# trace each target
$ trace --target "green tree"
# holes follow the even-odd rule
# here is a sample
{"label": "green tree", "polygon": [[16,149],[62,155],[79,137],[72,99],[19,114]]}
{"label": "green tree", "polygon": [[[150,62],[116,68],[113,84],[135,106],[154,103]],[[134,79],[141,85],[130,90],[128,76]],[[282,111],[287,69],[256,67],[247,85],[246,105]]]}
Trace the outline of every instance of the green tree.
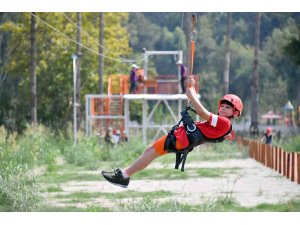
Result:
{"label": "green tree", "polygon": [[[286,25],[281,29],[274,29],[270,37],[268,37],[264,46],[263,51],[269,63],[272,67],[271,73],[272,73],[269,77],[270,82],[278,81],[287,85],[283,85],[279,84],[281,86],[286,87],[286,89],[282,89],[281,92],[274,96],[274,101],[271,103],[277,103],[278,107],[282,107],[286,103],[289,98],[294,105],[299,104],[299,98],[297,93],[299,93],[299,89],[300,75],[299,66],[286,54],[285,46],[289,46],[290,40],[297,39],[298,31],[297,22],[293,18],[289,18],[286,23]],[[283,96],[286,99],[282,99]]]}
{"label": "green tree", "polygon": [[300,29],[298,26],[298,32],[294,35],[296,36],[291,37],[288,43],[284,46],[283,47],[284,53],[290,58],[292,62],[294,62],[296,71],[295,76],[289,76],[288,78],[290,86],[293,89],[295,89],[296,99],[297,106],[300,106],[300,85],[299,87],[300,79]]}
{"label": "green tree", "polygon": [[255,35],[254,58],[253,65],[253,71],[251,83],[251,105],[250,110],[251,108],[251,119],[250,130],[254,132],[254,134],[258,134],[258,109],[259,87],[259,57],[260,37],[261,16],[261,12],[256,14],[256,18]]}
{"label": "green tree", "polygon": [[[38,17],[37,22],[36,41],[37,45],[36,54],[36,66],[38,105],[37,111],[39,122],[43,123],[56,129],[67,128],[72,120],[72,96],[73,91],[72,76],[72,64],[71,55],[76,51],[76,24],[72,21],[76,21],[76,13],[71,13],[67,14],[61,13],[35,13]],[[29,90],[30,84],[30,23],[31,13],[18,13],[16,17],[12,20],[8,20],[2,23],[0,29],[3,34],[9,36],[7,43],[7,49],[5,57],[7,60],[5,64],[2,68],[4,73],[14,84],[14,95],[14,101],[10,101],[14,106],[12,118],[21,117],[15,120],[19,128],[21,121],[29,121],[30,111],[30,94]],[[124,26],[124,24],[128,17],[128,13],[105,13],[105,27],[104,36],[107,47],[105,53],[105,66],[104,70],[105,78],[110,74],[117,73],[127,67],[117,57],[131,55],[131,50],[128,44],[128,34]],[[96,24],[97,15],[93,13],[82,13],[82,24],[81,29],[85,31],[88,35],[82,37],[81,86],[81,92],[80,103],[84,106],[84,95],[88,93],[96,93],[98,80],[98,52],[94,44],[99,32],[99,28]],[[5,112],[6,116],[10,113]],[[83,116],[84,112],[80,115]]]}

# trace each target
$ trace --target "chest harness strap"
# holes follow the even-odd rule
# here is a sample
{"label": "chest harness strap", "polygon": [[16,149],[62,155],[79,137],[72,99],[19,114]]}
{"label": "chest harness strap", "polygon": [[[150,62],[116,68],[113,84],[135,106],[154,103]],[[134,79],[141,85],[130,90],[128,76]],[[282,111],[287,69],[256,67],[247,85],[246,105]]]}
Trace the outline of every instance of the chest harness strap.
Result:
{"label": "chest harness strap", "polygon": [[[188,153],[192,151],[194,147],[202,144],[206,142],[209,142],[216,143],[224,141],[226,136],[231,133],[232,127],[232,125],[230,128],[228,132],[223,136],[219,138],[213,139],[208,138],[204,136],[198,128],[197,128],[195,123],[191,117],[188,112],[189,110],[194,112],[195,113],[196,113],[195,109],[187,105],[186,110],[185,110],[181,112],[181,116],[182,116],[181,120],[174,126],[172,128],[169,132],[165,143],[164,148],[166,150],[170,153],[171,152],[175,153],[176,155],[175,169],[178,169],[181,163],[181,171],[184,171],[184,167],[185,163]],[[174,133],[175,131],[179,126],[182,121],[183,123],[184,128],[185,126],[187,136],[189,141],[189,146],[186,148],[182,150],[176,150],[176,139]]]}

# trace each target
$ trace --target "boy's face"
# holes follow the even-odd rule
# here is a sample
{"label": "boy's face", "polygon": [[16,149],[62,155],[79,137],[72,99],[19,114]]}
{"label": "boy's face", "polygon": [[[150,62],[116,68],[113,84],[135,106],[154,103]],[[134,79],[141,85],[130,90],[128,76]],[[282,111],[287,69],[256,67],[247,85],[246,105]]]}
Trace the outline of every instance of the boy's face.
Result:
{"label": "boy's face", "polygon": [[221,103],[219,111],[219,115],[222,116],[229,118],[230,117],[233,115],[233,107],[230,105],[224,102],[222,103]]}

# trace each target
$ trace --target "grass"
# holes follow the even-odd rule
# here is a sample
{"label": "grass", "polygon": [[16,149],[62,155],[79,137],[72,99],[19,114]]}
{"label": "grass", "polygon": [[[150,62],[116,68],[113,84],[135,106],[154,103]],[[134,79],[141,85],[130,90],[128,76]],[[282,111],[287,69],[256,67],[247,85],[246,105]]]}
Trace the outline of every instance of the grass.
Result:
{"label": "grass", "polygon": [[297,136],[293,136],[286,138],[284,143],[282,145],[284,150],[288,152],[296,152],[300,153],[300,137],[299,135]]}
{"label": "grass", "polygon": [[171,200],[161,201],[157,199],[153,199],[147,196],[146,195],[143,199],[130,201],[125,204],[120,204],[117,210],[127,212],[211,212],[224,211],[224,208],[228,209],[236,206],[238,204],[234,200],[225,198],[219,198],[207,201],[202,204],[184,204],[177,200]]}
{"label": "grass", "polygon": [[0,175],[0,211],[21,211],[19,212],[28,211],[34,211],[38,209],[40,205],[40,198],[38,188],[34,179],[33,178],[29,178],[25,176],[20,176],[19,171],[14,170],[5,173],[5,177]]}
{"label": "grass", "polygon": [[60,173],[53,172],[51,173],[47,173],[40,177],[38,180],[40,183],[64,183],[72,181],[95,181],[100,180],[100,174],[89,174],[72,172]]}
{"label": "grass", "polygon": [[[125,166],[132,162],[145,150],[145,146],[137,139],[120,146],[109,149],[96,138],[87,138],[79,135],[78,145],[74,147],[72,138],[52,135],[50,131],[42,127],[33,127],[28,129],[22,137],[12,136],[6,143],[0,130],[0,211],[27,211],[104,212],[116,211],[127,212],[178,212],[228,212],[232,211],[245,212],[296,212],[300,211],[300,201],[297,200],[278,204],[262,204],[255,207],[243,207],[238,204],[229,190],[220,197],[217,196],[197,204],[186,204],[176,200],[178,193],[160,190],[149,192],[138,192],[127,190],[115,193],[99,192],[78,192],[65,194],[63,186],[68,182],[93,181],[97,182],[103,180],[98,174],[82,173],[87,170],[98,170]],[[241,149],[232,142],[216,144],[206,144],[196,148],[188,156],[184,173],[173,169],[175,162],[175,154],[171,154],[158,158],[155,162],[160,163],[163,168],[154,168],[150,167],[134,175],[133,179],[138,180],[144,179],[151,180],[182,180],[202,177],[223,178],[230,174],[239,174],[241,169],[236,167],[228,168],[193,168],[189,163],[201,161],[218,161],[226,159],[243,159],[247,157],[247,149]],[[111,208],[103,207],[94,201],[98,198],[106,199],[117,206]],[[63,202],[67,205],[64,207],[49,205],[44,197],[48,192],[50,200]],[[46,167],[45,173],[36,177],[27,175],[40,166]],[[64,165],[59,165],[55,162],[58,157],[64,160]],[[264,194],[258,191],[258,195]]]}
{"label": "grass", "polygon": [[120,204],[117,211],[130,212],[300,212],[300,201],[290,201],[286,203],[274,204],[261,204],[254,207],[244,207],[239,205],[235,199],[228,196],[214,198],[212,199],[206,200],[201,204],[197,204],[193,205],[180,203],[179,201],[174,200],[170,200],[162,202],[157,199],[152,199],[147,196],[142,199],[137,200],[133,200],[123,204]]}
{"label": "grass", "polygon": [[56,207],[50,206],[45,207],[40,209],[39,212],[110,212],[111,210],[110,208],[98,206],[92,205],[86,205],[86,207],[84,208],[82,208],[74,206]]}
{"label": "grass", "polygon": [[160,190],[162,191],[146,192],[148,193],[143,192],[131,191],[112,193],[104,192],[76,192],[69,194],[58,194],[54,196],[55,198],[60,199],[66,199],[75,200],[75,202],[83,202],[87,200],[92,200],[96,198],[102,198],[114,200],[114,199],[135,198],[140,198],[145,196],[145,195],[151,198],[157,198],[166,197],[174,195],[174,193],[167,191],[166,191]]}
{"label": "grass", "polygon": [[217,168],[213,167],[215,168],[186,168],[184,173],[179,170],[171,169],[165,169],[167,168],[161,169],[162,168],[154,169],[148,168],[134,175],[134,179],[137,180],[141,179],[146,180],[181,180],[194,178],[205,177],[222,177],[228,174],[237,173],[238,173],[239,169],[240,168],[233,167],[235,168]]}
{"label": "grass", "polygon": [[[224,203],[224,199],[221,198],[216,201],[210,203],[206,203],[197,205],[192,205],[182,204],[177,201],[169,201],[162,203],[158,201],[149,198],[145,198],[135,202],[129,202],[120,204],[117,208],[112,211],[117,212],[300,212],[300,202],[294,201],[282,204],[261,204],[255,207],[245,207],[239,206],[235,201]],[[98,206],[91,206],[87,205],[87,208],[80,208],[72,206],[62,207],[51,207],[43,209],[46,212],[112,212],[111,208],[102,207]]]}
{"label": "grass", "polygon": [[48,193],[55,192],[63,192],[63,189],[61,187],[57,187],[49,186],[51,187],[47,187],[46,192],[50,192]]}

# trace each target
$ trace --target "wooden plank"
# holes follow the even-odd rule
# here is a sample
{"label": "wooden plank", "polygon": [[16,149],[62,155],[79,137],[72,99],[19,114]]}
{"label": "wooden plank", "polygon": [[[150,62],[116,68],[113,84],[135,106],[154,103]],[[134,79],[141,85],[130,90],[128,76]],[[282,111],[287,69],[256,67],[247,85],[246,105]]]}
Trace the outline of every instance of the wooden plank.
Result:
{"label": "wooden plank", "polygon": [[281,175],[283,173],[282,166],[282,161],[283,153],[281,148],[279,148],[279,152],[278,167],[278,171]]}
{"label": "wooden plank", "polygon": [[268,157],[267,164],[269,168],[272,168],[272,158],[271,145],[268,144],[266,145],[267,149]]}
{"label": "wooden plank", "polygon": [[285,166],[285,156],[286,154],[283,150],[282,152],[282,157],[281,161],[282,165],[281,164],[282,168],[282,175],[286,176],[284,175],[286,175]]}
{"label": "wooden plank", "polygon": [[262,150],[261,143],[258,147],[258,157],[257,161],[262,162]]}
{"label": "wooden plank", "polygon": [[291,181],[295,181],[295,175],[294,177],[295,173],[294,171],[295,159],[295,153],[293,152],[291,153],[290,154],[290,170],[289,175],[291,176],[289,176],[291,180]]}
{"label": "wooden plank", "polygon": [[275,171],[278,171],[278,166],[277,162],[278,158],[278,149],[276,145],[275,147],[273,147],[274,152],[273,155],[273,161],[274,159],[273,163],[273,167]]}
{"label": "wooden plank", "polygon": [[267,145],[265,144],[263,144],[264,154],[264,165],[267,166],[268,166],[268,154]]}
{"label": "wooden plank", "polygon": [[289,153],[286,152],[285,155],[285,175],[288,179],[289,175]]}
{"label": "wooden plank", "polygon": [[270,160],[271,160],[270,164],[271,162],[271,168],[274,169],[275,169],[275,147],[274,149],[271,145],[270,147],[270,151],[271,155],[270,153],[271,157]]}
{"label": "wooden plank", "polygon": [[298,153],[297,152],[295,159],[296,157],[295,170],[295,176],[297,184],[300,184],[300,154]]}

